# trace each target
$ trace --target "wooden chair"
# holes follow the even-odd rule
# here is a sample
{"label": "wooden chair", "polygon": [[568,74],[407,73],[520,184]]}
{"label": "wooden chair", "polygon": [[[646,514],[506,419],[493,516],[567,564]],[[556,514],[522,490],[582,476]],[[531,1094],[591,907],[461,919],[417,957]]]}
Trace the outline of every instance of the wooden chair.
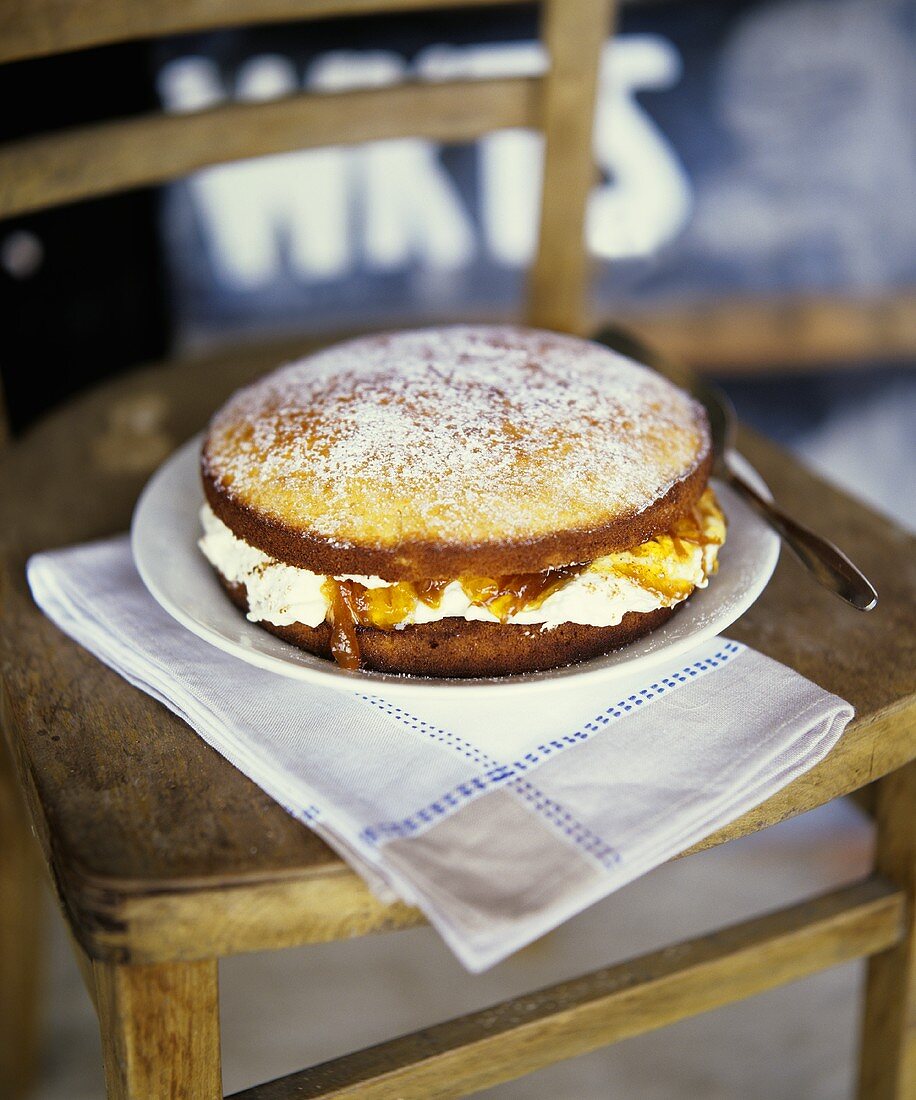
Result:
{"label": "wooden chair", "polygon": [[[0,773],[0,1090],[7,1097],[24,1092],[34,1049],[34,975],[38,950],[36,863],[46,866],[100,1021],[109,1097],[207,1099],[221,1095],[217,980],[218,960],[234,953],[313,943],[416,925],[422,917],[404,904],[381,905],[339,858],[166,711],[61,635],[34,607],[25,588],[23,565],[31,551],[123,531],[141,485],[166,452],[196,431],[232,390],[291,350],[277,346],[155,367],[120,378],[47,417],[7,451],[0,467],[0,595],[2,602],[2,722],[10,755]],[[828,760],[697,847],[704,849],[750,833],[877,781],[878,846],[873,877],[815,899],[246,1091],[244,1098],[459,1096],[854,958],[869,956],[859,1094],[868,1100],[915,1095],[914,903],[916,892],[913,635],[914,543],[898,527],[823,483],[764,441],[745,432],[741,447],[791,512],[813,517],[860,561],[881,592],[881,606],[870,618],[852,612],[783,561],[765,594],[730,633],[853,701],[858,715]],[[597,61],[609,14],[607,0],[547,0],[543,33],[552,60],[547,76],[452,85],[423,85],[214,108],[196,115],[118,121],[19,142],[0,150],[0,216],[176,176],[206,164],[324,142],[413,135],[463,140],[505,125],[543,128],[548,140],[540,244],[531,282],[529,317],[540,324],[578,331],[584,324],[583,215],[592,169],[588,148]],[[0,40],[7,59],[223,24],[438,5],[411,0],[295,0],[81,5],[57,0],[1,1]]]}

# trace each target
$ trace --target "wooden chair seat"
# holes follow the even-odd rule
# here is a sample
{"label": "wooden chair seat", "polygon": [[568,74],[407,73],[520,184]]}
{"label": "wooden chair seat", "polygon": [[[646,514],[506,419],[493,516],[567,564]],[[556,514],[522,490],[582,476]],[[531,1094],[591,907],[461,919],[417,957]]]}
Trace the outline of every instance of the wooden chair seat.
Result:
{"label": "wooden chair seat", "polygon": [[[33,551],[126,531],[138,491],[163,456],[206,423],[209,414],[236,387],[294,349],[275,347],[143,370],[97,390],[50,416],[6,454],[1,471],[3,662],[7,712],[19,769],[57,889],[82,949],[93,959],[138,963],[196,959],[344,937],[419,923],[421,915],[404,905],[381,905],[328,847],[201,741],[184,723],[61,635],[32,604],[24,580],[24,562]],[[812,582],[785,555],[765,594],[729,633],[853,702],[858,715],[827,761],[697,847],[706,847],[746,834],[855,790],[904,764],[913,755],[914,663],[911,601],[916,579],[915,541],[893,524],[833,489],[762,439],[745,432],[742,449],[786,506],[838,540],[875,580],[882,600],[875,614],[861,617]]]}

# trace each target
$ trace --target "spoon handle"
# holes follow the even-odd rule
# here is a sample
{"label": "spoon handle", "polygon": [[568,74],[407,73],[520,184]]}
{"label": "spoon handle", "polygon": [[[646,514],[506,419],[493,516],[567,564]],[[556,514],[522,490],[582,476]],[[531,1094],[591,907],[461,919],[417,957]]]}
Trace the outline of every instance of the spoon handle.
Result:
{"label": "spoon handle", "polygon": [[878,593],[860,570],[834,545],[784,513],[774,504],[764,498],[733,468],[726,455],[724,463],[729,482],[777,532],[820,583],[857,609],[865,611],[872,610],[878,603]]}

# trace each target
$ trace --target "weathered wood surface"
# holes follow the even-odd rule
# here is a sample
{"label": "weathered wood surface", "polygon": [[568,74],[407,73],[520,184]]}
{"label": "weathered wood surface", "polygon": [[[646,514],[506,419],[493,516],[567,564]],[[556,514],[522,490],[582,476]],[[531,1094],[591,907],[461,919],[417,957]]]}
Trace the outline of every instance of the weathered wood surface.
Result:
{"label": "weathered wood surface", "polygon": [[[326,846],[208,747],[167,710],[135,690],[56,630],[31,603],[24,581],[23,566],[30,551],[125,531],[136,496],[149,474],[168,452],[204,425],[208,415],[239,384],[304,347],[304,343],[214,356],[193,367],[179,365],[139,372],[75,402],[52,416],[11,449],[0,465],[0,596],[3,614],[2,663],[20,768],[34,815],[80,941],[91,955],[147,962],[196,957],[323,939],[416,923],[418,914],[404,906],[382,907]],[[742,448],[786,507],[836,539],[874,579],[882,599],[877,611],[864,617],[819,588],[785,555],[768,590],[729,633],[852,701],[859,716],[827,761],[707,841],[704,847],[756,830],[870,782],[914,756],[914,633],[912,605],[916,582],[915,541],[894,524],[837,492],[758,437],[745,434]]]}
{"label": "weathered wood surface", "polygon": [[[456,7],[456,0],[256,0],[193,0],[146,0],[142,3],[126,3],[120,0],[0,0],[0,63],[121,41],[226,27],[287,21]],[[460,0],[463,7],[518,3],[523,0]]]}
{"label": "weathered wood surface", "polygon": [[108,1100],[218,1100],[222,1098],[217,961],[151,966],[126,966],[97,962],[93,965]]}
{"label": "weathered wood surface", "polygon": [[537,254],[529,276],[528,321],[537,326],[570,332],[584,332],[587,328],[587,291],[591,259],[586,246],[585,233],[587,204],[597,173],[593,153],[594,110],[603,49],[611,27],[613,0],[548,0],[543,4],[541,37],[550,59],[543,86],[540,123],[545,135],[544,165]]}
{"label": "weathered wood surface", "polygon": [[27,138],[0,147],[0,218],[18,215],[45,207],[177,178],[206,166],[286,151],[405,137],[422,137],[449,142],[466,142],[494,130],[536,125],[540,83],[535,77],[432,83],[415,83],[338,93],[302,93],[262,103],[230,103],[187,114],[156,114],[101,123]]}
{"label": "weathered wood surface", "polygon": [[903,917],[903,894],[872,880],[544,989],[236,1094],[234,1100],[266,1100],[339,1098],[418,1100],[460,1098],[566,1059],[767,990],[849,960],[879,951],[899,939]]}
{"label": "weathered wood surface", "polygon": [[914,762],[877,783],[876,819],[878,831],[876,854],[876,870],[901,892],[905,900],[903,935],[892,948],[873,957],[868,966],[860,1059],[859,1100],[911,1100],[916,1094],[916,766]]}

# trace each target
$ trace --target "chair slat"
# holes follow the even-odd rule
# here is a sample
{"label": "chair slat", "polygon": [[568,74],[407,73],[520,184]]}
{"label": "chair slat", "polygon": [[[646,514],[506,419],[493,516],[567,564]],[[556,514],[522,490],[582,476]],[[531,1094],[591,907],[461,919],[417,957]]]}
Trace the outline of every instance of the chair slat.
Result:
{"label": "chair slat", "polygon": [[265,103],[230,103],[191,114],[171,115],[159,114],[102,123],[22,140],[0,147],[0,218],[49,206],[173,179],[205,166],[291,150],[414,136],[449,142],[465,142],[496,129],[536,126],[540,80],[530,77],[425,84],[407,83],[388,87],[329,94],[304,93]]}
{"label": "chair slat", "polygon": [[[456,7],[457,0],[193,0],[144,0],[138,3],[118,0],[0,0],[0,63],[36,57],[129,40],[254,24]],[[520,3],[524,0],[460,0],[461,6],[492,6],[499,3]]]}
{"label": "chair slat", "polygon": [[732,295],[691,303],[687,306],[669,304],[627,309],[620,317],[634,331],[675,358],[702,369],[713,369],[732,375],[761,373],[778,369],[804,371],[824,365],[860,367],[863,360],[911,359],[916,351],[916,287],[904,287],[876,298],[798,294],[757,298]]}
{"label": "chair slat", "polygon": [[896,944],[901,936],[906,897],[881,880],[869,880],[794,906],[568,981],[235,1094],[234,1100],[271,1100],[357,1097],[368,1100],[397,1096],[403,1100],[462,1097],[620,1040],[708,1011],[862,956],[874,954]]}
{"label": "chair slat", "polygon": [[538,251],[529,280],[528,320],[538,327],[581,333],[587,331],[586,306],[589,259],[585,242],[585,221],[588,197],[596,177],[592,140],[595,97],[603,48],[610,31],[614,0],[545,0],[541,38],[550,56],[550,68],[545,80],[541,122],[546,140]]}

